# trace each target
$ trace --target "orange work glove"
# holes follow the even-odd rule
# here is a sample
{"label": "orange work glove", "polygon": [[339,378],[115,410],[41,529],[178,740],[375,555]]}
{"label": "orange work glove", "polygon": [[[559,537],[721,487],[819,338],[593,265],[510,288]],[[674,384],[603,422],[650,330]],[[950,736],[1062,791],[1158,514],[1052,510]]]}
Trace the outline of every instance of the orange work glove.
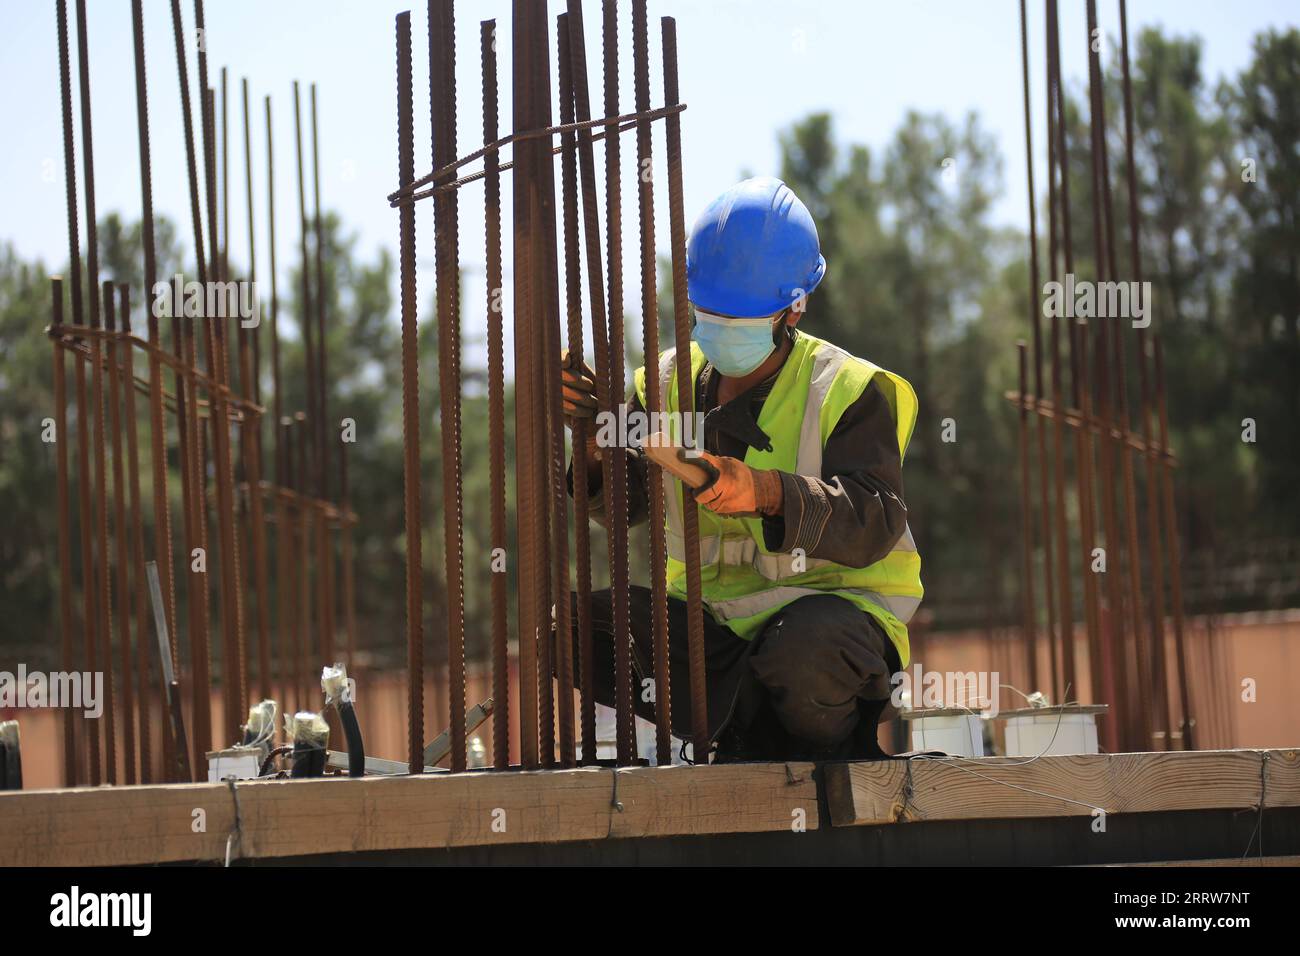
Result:
{"label": "orange work glove", "polygon": [[783,485],[779,471],[751,468],[739,459],[702,452],[698,456],[685,459],[711,472],[710,481],[692,491],[696,501],[717,514],[734,517],[751,517],[779,514],[783,507]]}
{"label": "orange work glove", "polygon": [[563,408],[564,415],[568,418],[590,419],[595,417],[597,404],[595,393],[595,374],[579,355],[573,355],[566,348],[561,355]]}

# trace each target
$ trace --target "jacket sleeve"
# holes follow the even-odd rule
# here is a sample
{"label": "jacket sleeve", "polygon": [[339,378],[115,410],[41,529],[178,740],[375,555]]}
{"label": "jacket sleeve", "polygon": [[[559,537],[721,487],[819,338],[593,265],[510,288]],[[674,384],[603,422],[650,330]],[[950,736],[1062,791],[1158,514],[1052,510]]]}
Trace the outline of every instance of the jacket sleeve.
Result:
{"label": "jacket sleeve", "polygon": [[903,496],[901,462],[892,410],[880,389],[873,381],[844,413],[825,443],[821,475],[803,475],[781,472],[784,495],[783,514],[763,518],[764,544],[768,551],[787,554],[800,547],[807,557],[825,559],[850,567],[866,567],[887,555],[905,531],[908,513]]}

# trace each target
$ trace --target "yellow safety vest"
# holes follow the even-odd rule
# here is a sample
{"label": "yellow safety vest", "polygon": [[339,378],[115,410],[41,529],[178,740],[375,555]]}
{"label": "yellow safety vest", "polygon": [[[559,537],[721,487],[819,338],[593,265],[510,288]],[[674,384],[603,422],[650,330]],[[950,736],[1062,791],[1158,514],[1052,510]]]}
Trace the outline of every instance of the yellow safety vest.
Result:
{"label": "yellow safety vest", "polygon": [[[747,641],[759,633],[768,619],[788,603],[809,594],[828,593],[840,595],[877,619],[896,647],[903,667],[910,661],[907,624],[923,597],[919,556],[909,527],[886,557],[861,569],[799,554],[770,553],[765,549],[761,518],[722,517],[698,504],[703,601],[715,618]],[[749,447],[743,461],[752,468],[771,469],[821,478],[823,447],[840,418],[874,378],[889,403],[895,421],[900,458],[905,455],[917,416],[916,394],[905,379],[801,331],[762,408],[757,424],[771,438],[771,452]],[[667,577],[670,595],[685,598],[683,508],[680,482],[664,471],[668,554]],[[675,350],[667,350],[659,359],[660,396],[675,438],[678,428]],[[690,345],[692,390],[706,359],[694,342]],[[644,366],[634,374],[634,388],[643,408],[647,406]]]}

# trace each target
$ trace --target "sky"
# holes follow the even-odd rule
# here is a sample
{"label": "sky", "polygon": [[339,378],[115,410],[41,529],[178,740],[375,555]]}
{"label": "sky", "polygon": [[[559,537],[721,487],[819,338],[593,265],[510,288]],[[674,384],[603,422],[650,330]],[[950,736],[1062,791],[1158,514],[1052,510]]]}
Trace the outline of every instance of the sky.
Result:
{"label": "sky", "polygon": [[[774,175],[779,167],[777,132],[813,111],[830,111],[840,143],[865,143],[878,154],[910,108],[959,118],[972,109],[997,140],[1004,160],[1004,192],[992,210],[995,223],[1027,227],[1018,3],[1014,0],[820,0],[650,0],[652,104],[663,103],[658,17],[676,17],[679,51],[686,222],[745,171]],[[264,283],[267,265],[264,95],[272,96],[278,257],[282,280],[298,253],[292,84],[306,83],[318,84],[322,202],[358,236],[357,253],[371,260],[381,247],[397,250],[397,214],[383,199],[396,185],[394,14],[413,8],[417,174],[430,170],[425,7],[388,0],[207,0],[206,17],[211,84],[226,65],[230,84],[231,257],[236,264],[248,261],[240,80],[248,77],[253,128],[254,206],[259,274]],[[0,242],[11,241],[19,254],[58,268],[68,256],[54,0],[0,0],[0,131]],[[88,22],[97,212],[140,216],[140,191],[130,5],[129,0],[89,0]],[[1204,38],[1204,71],[1211,82],[1245,68],[1255,33],[1300,22],[1297,0],[1131,0],[1128,13],[1131,37],[1146,25]],[[173,218],[183,240],[191,236],[180,102],[169,3],[144,0],[155,211]],[[509,116],[509,1],[459,0],[457,10],[458,153],[464,155],[482,143],[477,21],[498,20],[503,127]],[[481,185],[462,190],[461,212],[467,335],[473,341],[484,314],[483,258]],[[1045,182],[1043,9],[1032,1],[1029,20],[1038,183]],[[1063,66],[1068,83],[1086,78],[1086,35],[1083,0],[1062,0]],[[418,207],[420,301],[426,303],[433,287],[432,208],[427,201]],[[584,8],[593,102],[600,102],[600,3],[588,0]],[[620,0],[620,45],[624,48],[620,109],[631,112],[631,1]],[[636,216],[624,214],[625,273],[636,276]],[[667,188],[659,186],[656,213],[657,246],[667,252]],[[1118,4],[1100,0],[1099,21],[1109,36],[1118,30]],[[624,135],[624,193],[633,189],[635,143]],[[639,313],[638,284],[627,281],[627,311]],[[655,133],[656,175],[663,173],[663,133]],[[181,2],[186,31],[194,29],[194,4]],[[78,96],[75,25],[71,25],[74,92]],[[83,189],[83,145],[77,129],[79,191]],[[198,75],[190,49],[191,90]],[[565,4],[550,2],[553,17]]]}

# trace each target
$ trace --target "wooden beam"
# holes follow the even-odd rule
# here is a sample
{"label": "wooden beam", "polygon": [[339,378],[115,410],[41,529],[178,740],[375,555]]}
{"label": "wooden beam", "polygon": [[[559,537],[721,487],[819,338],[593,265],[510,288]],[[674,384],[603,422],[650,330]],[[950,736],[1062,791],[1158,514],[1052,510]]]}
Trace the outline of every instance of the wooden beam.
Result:
{"label": "wooden beam", "polygon": [[810,762],[706,767],[588,768],[560,771],[449,774],[382,778],[250,781],[237,784],[188,784],[0,793],[0,866],[99,866],[223,859],[239,812],[234,858],[263,858],[346,852],[707,834],[788,831],[800,823],[810,830],[818,826],[817,791]]}
{"label": "wooden beam", "polygon": [[824,777],[832,826],[874,825],[916,821],[1087,816],[1099,808],[1109,814],[1256,807],[1262,798],[1265,807],[1300,807],[1300,750],[1235,750],[1056,756],[1036,758],[931,758],[826,765]]}

